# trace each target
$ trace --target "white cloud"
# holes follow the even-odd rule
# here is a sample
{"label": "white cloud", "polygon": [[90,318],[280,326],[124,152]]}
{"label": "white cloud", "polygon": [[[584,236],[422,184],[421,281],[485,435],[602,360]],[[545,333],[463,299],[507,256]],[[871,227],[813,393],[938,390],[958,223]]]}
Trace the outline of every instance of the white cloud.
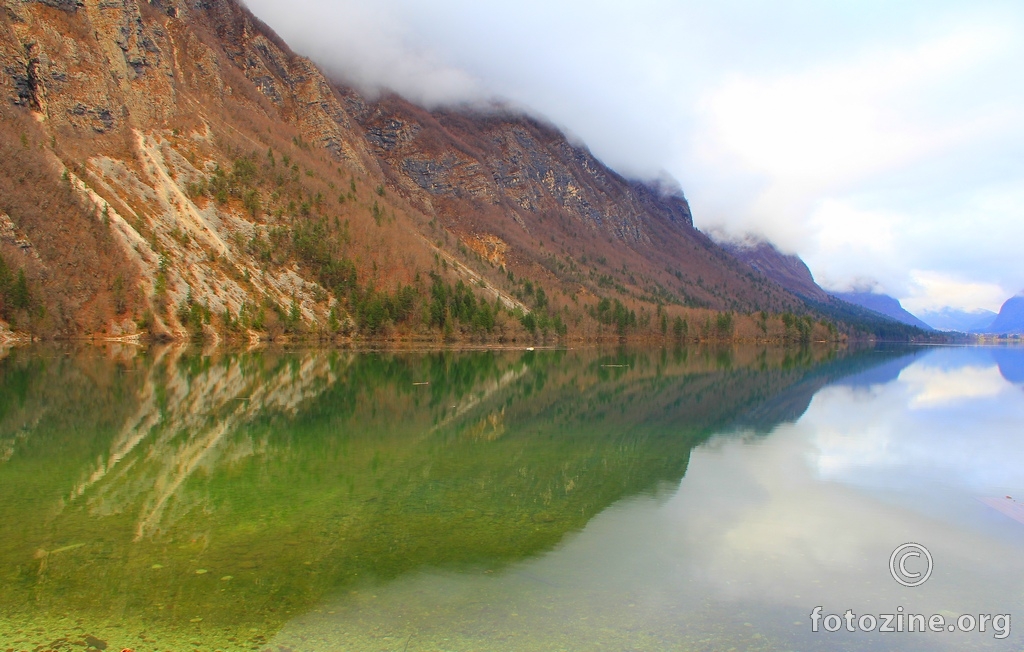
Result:
{"label": "white cloud", "polygon": [[[866,273],[874,277],[889,276],[898,270],[897,253],[898,237],[903,217],[898,214],[860,210],[836,200],[827,199],[810,214],[804,229],[809,244],[802,247],[805,259],[813,269],[821,270],[816,278],[820,284],[830,289],[845,291],[853,289]],[[869,269],[864,269],[864,263],[867,259],[876,263]],[[879,265],[885,266],[896,269],[885,269]]]}
{"label": "white cloud", "polygon": [[945,273],[920,270],[910,270],[909,274],[911,281],[908,296],[901,302],[906,309],[913,313],[950,307],[969,311],[980,308],[998,312],[1007,295],[1006,290],[997,284],[965,281]]}
{"label": "white cloud", "polygon": [[[729,209],[714,212],[714,227],[761,233],[787,250],[801,253],[820,282],[835,289],[846,289],[866,278],[879,281],[885,291],[931,303],[997,308],[1009,292],[993,283],[966,282],[972,287],[997,288],[972,303],[963,294],[947,299],[938,293],[951,285],[923,284],[911,275],[913,265],[936,266],[929,279],[960,270],[992,274],[974,255],[1011,248],[999,245],[992,231],[977,228],[979,220],[1007,225],[1014,223],[1003,202],[993,199],[990,188],[983,189],[953,212],[942,205],[961,193],[945,184],[962,171],[959,166],[921,182],[906,171],[933,166],[936,160],[955,158],[982,142],[1011,131],[1020,134],[1019,121],[1001,105],[946,113],[922,99],[942,94],[1007,54],[1012,32],[1004,27],[966,25],[955,31],[918,44],[868,53],[852,62],[822,64],[805,71],[777,76],[746,76],[730,79],[708,92],[701,101],[695,159],[725,179],[736,169],[757,180],[758,190],[748,194],[745,204],[730,199]],[[999,280],[1024,284],[1024,274],[999,276]],[[715,204],[717,197],[701,196],[702,201]],[[908,189],[918,205],[906,200]]]}
{"label": "white cloud", "polygon": [[714,140],[713,149],[736,153],[736,162],[800,191],[827,188],[833,185],[846,186],[866,175],[875,175],[891,167],[927,155],[972,135],[972,129],[962,124],[944,124],[933,130],[914,122],[899,110],[913,97],[956,74],[964,74],[998,50],[997,44],[1009,37],[1004,30],[983,29],[949,35],[910,49],[874,52],[851,64],[825,65],[803,72],[778,77],[746,76],[734,78],[711,90],[699,103],[701,121],[709,128],[704,134]]}
{"label": "white cloud", "polygon": [[463,67],[449,63],[441,49],[422,42],[417,42],[415,26],[403,20],[397,6],[381,3],[376,4],[351,0],[296,0],[285,5],[267,0],[257,0],[248,4],[298,51],[312,57],[328,72],[372,96],[381,89],[397,89],[413,100],[429,106],[451,102],[469,101],[486,97],[486,88]]}

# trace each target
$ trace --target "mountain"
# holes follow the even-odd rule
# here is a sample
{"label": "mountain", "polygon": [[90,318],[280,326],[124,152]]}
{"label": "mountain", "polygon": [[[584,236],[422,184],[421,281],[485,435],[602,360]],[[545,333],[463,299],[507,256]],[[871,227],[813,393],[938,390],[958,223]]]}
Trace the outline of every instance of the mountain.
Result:
{"label": "mountain", "polygon": [[896,321],[927,331],[933,330],[930,326],[904,309],[898,300],[891,296],[869,292],[838,292],[833,294],[844,301],[857,305],[888,317]]}
{"label": "mountain", "polygon": [[979,332],[998,334],[1024,334],[1024,293],[1022,293],[1010,298],[1003,304],[997,317],[985,329],[979,329]]}
{"label": "mountain", "polygon": [[902,340],[929,337],[927,331],[932,330],[925,325],[910,324],[891,316],[846,300],[828,293],[815,282],[809,269],[802,259],[792,254],[784,254],[770,242],[756,238],[748,238],[740,241],[721,241],[721,245],[734,256],[768,279],[801,299],[806,308],[827,318],[847,325],[851,333],[858,337],[872,337],[885,340]]}
{"label": "mountain", "polygon": [[796,295],[818,301],[828,301],[830,295],[814,281],[813,276],[805,262],[796,255],[782,253],[771,243],[764,240],[748,240],[737,242],[723,242],[722,246],[739,259]]}
{"label": "mountain", "polygon": [[[795,295],[761,277],[694,228],[688,203],[679,189],[625,179],[545,122],[498,106],[428,111],[391,94],[373,100],[327,77],[236,1],[118,0],[0,0],[0,299],[0,323],[40,335],[271,337],[281,334],[517,338],[553,333],[584,337],[637,332],[666,333],[668,323],[679,323],[681,336],[786,335],[780,315],[808,310]],[[763,324],[744,314],[765,310],[773,316]]]}
{"label": "mountain", "polygon": [[964,333],[977,331],[986,329],[995,318],[997,313],[987,310],[981,309],[974,311],[966,311],[947,307],[937,311],[922,311],[919,318],[936,330],[945,331],[956,331]]}
{"label": "mountain", "polygon": [[586,150],[570,144],[565,135],[538,120],[501,110],[426,111],[392,94],[371,105],[349,90],[346,105],[364,130],[388,180],[421,212],[434,216],[482,257],[513,262],[533,275],[552,278],[566,294],[595,280],[598,285],[623,286],[648,297],[720,309],[757,304],[786,305],[784,295],[759,288],[746,276],[747,272],[693,226],[689,207],[681,192],[627,180],[606,167]]}

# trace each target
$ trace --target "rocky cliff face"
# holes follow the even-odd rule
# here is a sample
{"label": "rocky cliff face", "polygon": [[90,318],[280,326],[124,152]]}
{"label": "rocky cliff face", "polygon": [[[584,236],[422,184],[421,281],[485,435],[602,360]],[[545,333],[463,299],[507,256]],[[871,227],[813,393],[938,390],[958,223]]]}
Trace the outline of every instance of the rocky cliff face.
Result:
{"label": "rocky cliff face", "polygon": [[269,29],[233,0],[41,0],[0,0],[0,142],[6,162],[1,163],[0,318],[20,329],[52,334],[131,335],[143,330],[179,336],[201,329],[257,334],[276,330],[376,331],[400,323],[426,327],[493,328],[493,315],[467,311],[467,296],[539,315],[540,324],[588,324],[599,298],[613,298],[635,314],[656,303],[719,310],[784,310],[800,304],[789,292],[773,286],[695,230],[683,194],[623,179],[549,125],[502,110],[428,112],[392,95],[373,102],[328,79],[307,59],[297,56]]}
{"label": "rocky cliff face", "polygon": [[599,283],[627,288],[630,293],[669,302],[723,309],[760,304],[777,309],[785,305],[788,298],[756,283],[749,271],[693,227],[689,206],[680,191],[634,182],[620,176],[547,124],[494,107],[490,110],[426,112],[393,95],[368,105],[350,90],[346,95],[351,112],[362,127],[388,179],[422,212],[435,216],[472,246],[484,238],[498,239],[507,245],[506,257],[539,278],[548,278],[568,294],[579,288],[589,293],[599,293]]}

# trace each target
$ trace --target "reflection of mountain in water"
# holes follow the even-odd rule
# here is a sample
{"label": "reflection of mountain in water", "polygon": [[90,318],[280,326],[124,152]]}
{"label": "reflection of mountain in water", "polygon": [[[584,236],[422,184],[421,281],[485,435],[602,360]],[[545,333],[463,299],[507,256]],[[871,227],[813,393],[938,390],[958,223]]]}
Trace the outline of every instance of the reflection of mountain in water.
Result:
{"label": "reflection of mountain in water", "polygon": [[872,355],[879,359],[873,360],[867,357],[860,357],[850,362],[860,369],[845,376],[834,384],[855,388],[869,388],[875,385],[883,385],[896,381],[899,377],[902,371],[921,356],[928,353],[929,349],[922,347],[913,348],[895,347],[879,347],[873,350]]}
{"label": "reflection of mountain in water", "polygon": [[891,382],[922,353],[923,349],[891,348],[880,347],[857,355],[836,356],[817,362],[806,358],[808,354],[804,352],[805,360],[794,354],[789,363],[803,366],[805,372],[799,380],[791,384],[774,396],[765,400],[737,417],[733,427],[750,429],[763,434],[769,433],[780,423],[797,421],[807,410],[815,394],[824,386],[836,384],[853,387],[864,387]]}
{"label": "reflection of mountain in water", "polygon": [[[137,517],[136,540],[160,529],[167,509],[172,508],[171,521],[197,506],[184,499],[182,488],[196,472],[206,471],[254,454],[263,442],[249,438],[234,438],[230,435],[262,412],[294,414],[298,406],[333,382],[335,375],[324,354],[310,355],[295,364],[268,365],[258,373],[247,373],[244,359],[230,357],[210,366],[206,361],[178,357],[183,351],[166,349],[153,359],[154,372],[147,374],[137,395],[138,407],[111,442],[110,452],[83,480],[76,484],[69,497],[69,505],[86,495],[92,515],[105,515],[130,509],[141,495],[144,499]],[[167,367],[182,367],[177,373],[167,373]],[[132,455],[140,447],[146,451],[141,455]]]}
{"label": "reflection of mountain in water", "polygon": [[743,423],[763,428],[800,416],[817,387],[893,358],[889,356],[740,349],[601,353],[594,351],[507,353],[366,354],[261,352],[232,355],[165,350],[139,357],[16,351],[0,363],[0,515],[0,570],[11,582],[0,603],[5,610],[83,610],[116,620],[131,614],[175,627],[202,613],[205,626],[221,624],[229,630],[249,621],[270,630],[326,593],[373,579],[387,579],[424,566],[493,568],[545,550],[619,499],[680,482],[692,447],[718,431]]}
{"label": "reflection of mountain in water", "polygon": [[1001,374],[1007,381],[1017,385],[1024,385],[1024,348],[1018,347],[999,347],[990,349],[992,357],[996,362],[999,368]]}

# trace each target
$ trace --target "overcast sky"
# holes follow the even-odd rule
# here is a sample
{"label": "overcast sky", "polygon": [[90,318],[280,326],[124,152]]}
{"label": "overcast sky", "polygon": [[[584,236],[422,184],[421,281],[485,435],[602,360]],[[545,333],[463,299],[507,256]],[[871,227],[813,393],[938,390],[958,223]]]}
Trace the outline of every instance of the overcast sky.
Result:
{"label": "overcast sky", "polygon": [[912,312],[944,306],[996,309],[1024,285],[1024,2],[797,1],[523,0],[514,3],[461,0],[248,0],[249,7],[300,53],[307,54],[333,74],[366,90],[387,86],[422,104],[440,104],[500,98],[528,108],[572,133],[606,163],[628,176],[652,178],[666,172],[677,179],[690,201],[698,228],[732,235],[757,234],[804,258],[821,284],[832,289],[873,286],[899,297]]}

